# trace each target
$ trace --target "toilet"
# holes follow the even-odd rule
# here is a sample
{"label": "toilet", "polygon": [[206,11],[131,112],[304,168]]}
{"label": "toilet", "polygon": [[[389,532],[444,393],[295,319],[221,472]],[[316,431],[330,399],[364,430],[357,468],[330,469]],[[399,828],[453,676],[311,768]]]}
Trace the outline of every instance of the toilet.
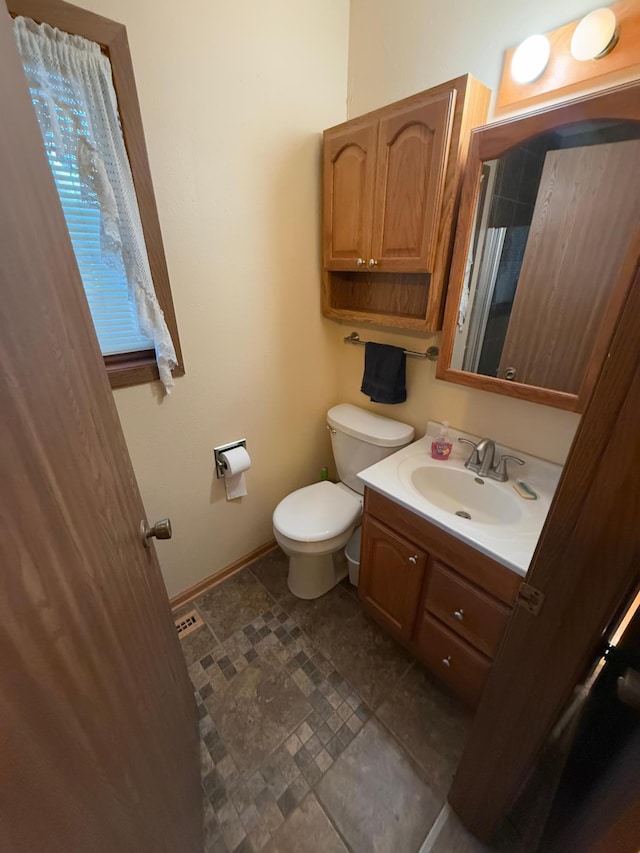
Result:
{"label": "toilet", "polygon": [[350,404],[338,404],[327,412],[327,427],[330,431],[332,447],[340,482],[321,481],[294,491],[280,502],[273,513],[273,528],[275,539],[289,558],[288,587],[295,596],[304,599],[314,599],[324,594],[346,576],[348,570],[344,549],[361,516],[364,486],[357,476],[359,472],[397,451],[412,441],[415,432],[411,426],[370,412]]}

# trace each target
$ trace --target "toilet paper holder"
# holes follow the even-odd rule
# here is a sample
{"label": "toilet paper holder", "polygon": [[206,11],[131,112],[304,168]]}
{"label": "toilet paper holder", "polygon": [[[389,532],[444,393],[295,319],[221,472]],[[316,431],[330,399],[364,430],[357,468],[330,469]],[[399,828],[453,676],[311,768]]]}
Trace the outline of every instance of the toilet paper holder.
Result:
{"label": "toilet paper holder", "polygon": [[246,439],[242,439],[225,444],[214,448],[214,452],[216,469],[216,475],[218,479],[224,478],[227,465],[222,457],[223,453],[238,447],[244,447],[246,450]]}

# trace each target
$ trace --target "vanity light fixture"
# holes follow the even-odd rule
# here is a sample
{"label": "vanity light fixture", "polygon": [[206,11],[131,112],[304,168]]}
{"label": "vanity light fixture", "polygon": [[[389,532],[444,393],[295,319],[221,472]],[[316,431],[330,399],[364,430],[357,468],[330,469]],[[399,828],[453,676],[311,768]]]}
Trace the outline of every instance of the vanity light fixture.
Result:
{"label": "vanity light fixture", "polygon": [[546,36],[538,34],[527,38],[518,46],[513,55],[510,68],[511,75],[515,82],[520,84],[534,81],[543,73],[548,63],[550,55],[550,43]]}
{"label": "vanity light fixture", "polygon": [[523,53],[529,38],[518,47],[509,48],[506,53],[500,85],[495,106],[496,114],[528,108],[552,99],[571,97],[588,89],[598,89],[640,78],[640,0],[598,0],[604,6],[542,34],[548,40],[551,47],[546,66],[543,53],[537,69],[539,76],[535,80],[533,68],[524,78],[520,71],[518,54]]}
{"label": "vanity light fixture", "polygon": [[571,40],[571,53],[574,59],[581,61],[587,61],[593,59],[600,59],[612,51],[618,41],[617,22],[615,12],[606,6],[595,10],[588,14],[578,23]]}

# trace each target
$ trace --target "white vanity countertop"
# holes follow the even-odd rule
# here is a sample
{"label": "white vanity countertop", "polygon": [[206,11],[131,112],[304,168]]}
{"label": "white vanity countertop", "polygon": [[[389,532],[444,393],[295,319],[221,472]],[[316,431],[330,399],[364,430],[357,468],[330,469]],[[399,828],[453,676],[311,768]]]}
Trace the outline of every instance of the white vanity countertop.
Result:
{"label": "white vanity countertop", "polygon": [[[459,517],[438,503],[451,504],[451,497],[434,502],[426,498],[415,486],[412,477],[416,470],[422,469],[423,482],[433,472],[434,480],[441,476],[439,469],[455,469],[454,478],[472,493],[476,482],[478,489],[483,486],[475,474],[463,466],[473,449],[457,440],[460,436],[478,442],[477,437],[450,427],[449,433],[453,446],[449,460],[443,461],[431,459],[431,443],[441,425],[429,421],[426,436],[359,473],[359,477],[365,484],[458,538],[522,576],[526,574],[563,467],[496,443],[495,461],[505,453],[525,460],[525,466],[509,463],[509,481],[503,484],[486,478],[484,485],[487,490],[477,502],[478,510],[470,508],[471,520]],[[492,495],[498,500],[496,506],[505,507],[505,521],[487,516],[482,520],[472,520],[482,514],[483,498],[488,506],[493,502]],[[520,497],[513,487],[516,480],[524,480],[538,495],[538,500],[526,500]],[[468,509],[463,503],[460,509]]]}

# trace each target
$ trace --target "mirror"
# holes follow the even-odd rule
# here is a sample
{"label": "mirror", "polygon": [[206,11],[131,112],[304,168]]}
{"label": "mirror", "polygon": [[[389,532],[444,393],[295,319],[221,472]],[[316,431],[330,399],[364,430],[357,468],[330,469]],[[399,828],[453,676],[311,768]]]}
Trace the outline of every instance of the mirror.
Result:
{"label": "mirror", "polygon": [[[544,121],[532,122],[538,114],[474,130],[471,155],[477,154],[467,174],[459,222],[447,306],[442,354],[447,363],[439,365],[438,377],[581,411],[592,387],[631,277],[627,268],[640,229],[640,108],[637,117],[618,116],[597,115],[576,121],[570,104],[544,112]],[[607,93],[579,101],[607,100]],[[640,85],[634,94],[627,97],[640,99]]]}

